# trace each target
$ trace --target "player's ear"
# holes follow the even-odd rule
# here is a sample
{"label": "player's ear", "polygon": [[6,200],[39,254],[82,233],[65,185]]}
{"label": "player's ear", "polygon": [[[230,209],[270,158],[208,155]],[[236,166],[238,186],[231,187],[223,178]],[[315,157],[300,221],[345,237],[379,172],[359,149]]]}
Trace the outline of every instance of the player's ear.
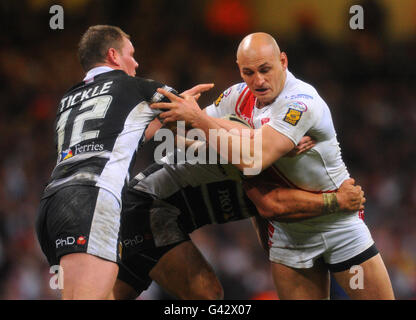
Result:
{"label": "player's ear", "polygon": [[108,62],[112,65],[119,66],[119,55],[118,51],[114,48],[109,48],[107,52],[107,57],[106,57]]}
{"label": "player's ear", "polygon": [[280,61],[283,68],[286,69],[288,66],[288,60],[287,56],[285,52],[281,52],[280,57]]}

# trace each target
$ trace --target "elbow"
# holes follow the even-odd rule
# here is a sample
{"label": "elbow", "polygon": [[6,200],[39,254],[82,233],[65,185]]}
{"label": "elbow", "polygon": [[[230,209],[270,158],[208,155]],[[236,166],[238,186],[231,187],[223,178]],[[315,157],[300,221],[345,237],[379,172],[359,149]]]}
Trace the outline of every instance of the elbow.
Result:
{"label": "elbow", "polygon": [[239,168],[243,173],[246,176],[256,176],[260,174],[264,169],[264,167],[262,163],[260,161],[252,160],[248,164],[243,161],[243,163]]}
{"label": "elbow", "polygon": [[268,219],[272,219],[274,215],[273,216],[273,212],[267,209],[262,207],[263,208],[257,208],[259,215],[263,218]]}
{"label": "elbow", "polygon": [[241,166],[243,169],[243,174],[247,176],[255,176],[260,174],[266,167],[264,161],[263,162],[262,151],[260,150],[253,150],[256,152],[251,152],[243,153],[241,159]]}

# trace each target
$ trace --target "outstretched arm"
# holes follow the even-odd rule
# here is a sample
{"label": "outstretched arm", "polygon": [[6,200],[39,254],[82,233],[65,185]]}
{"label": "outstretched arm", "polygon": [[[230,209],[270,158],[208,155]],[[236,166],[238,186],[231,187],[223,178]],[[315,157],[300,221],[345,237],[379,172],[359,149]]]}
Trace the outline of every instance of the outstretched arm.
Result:
{"label": "outstretched arm", "polygon": [[[207,138],[208,143],[225,159],[232,159],[233,164],[247,175],[254,175],[259,173],[270,165],[275,161],[289,152],[295,147],[294,143],[286,136],[267,125],[262,126],[260,129],[252,130],[253,134],[246,136],[224,130],[215,118],[210,117],[200,109],[194,98],[190,96],[186,96],[182,98],[162,89],[158,89],[158,92],[166,96],[172,102],[168,103],[155,103],[150,107],[168,110],[159,115],[166,122],[174,122],[179,120],[183,120],[191,126],[202,130]],[[226,142],[226,147],[222,148],[223,142]],[[237,157],[236,161],[232,158]]]}

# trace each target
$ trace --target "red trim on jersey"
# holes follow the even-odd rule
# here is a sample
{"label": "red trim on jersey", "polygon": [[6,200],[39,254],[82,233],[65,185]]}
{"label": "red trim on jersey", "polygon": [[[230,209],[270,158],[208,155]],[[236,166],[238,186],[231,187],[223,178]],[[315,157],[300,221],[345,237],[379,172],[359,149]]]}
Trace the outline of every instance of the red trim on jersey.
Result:
{"label": "red trim on jersey", "polygon": [[248,87],[246,87],[241,93],[239,97],[235,106],[235,111],[237,115],[241,115],[239,113],[239,110],[237,108],[241,99],[245,94],[245,93],[248,89]]}
{"label": "red trim on jersey", "polygon": [[359,218],[364,221],[364,219],[365,215],[364,210],[359,210],[358,215]]}
{"label": "red trim on jersey", "polygon": [[[252,92],[246,87],[240,95],[237,101],[236,108],[235,110],[237,115],[241,117],[241,118],[245,120],[254,128],[253,119],[253,110],[255,103],[256,99]],[[241,100],[241,105],[240,103]]]}
{"label": "red trim on jersey", "polygon": [[239,110],[241,114],[249,123],[252,127],[254,127],[253,120],[253,111],[255,103],[255,97],[251,91],[248,91],[241,104],[239,108]]}

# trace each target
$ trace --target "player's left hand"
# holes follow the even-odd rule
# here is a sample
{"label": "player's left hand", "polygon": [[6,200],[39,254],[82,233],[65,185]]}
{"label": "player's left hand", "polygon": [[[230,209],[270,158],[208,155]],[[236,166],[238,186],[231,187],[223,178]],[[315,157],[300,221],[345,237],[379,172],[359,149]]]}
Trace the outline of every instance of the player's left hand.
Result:
{"label": "player's left hand", "polygon": [[159,88],[157,91],[167,97],[171,102],[169,103],[161,102],[152,104],[151,108],[157,109],[161,109],[164,111],[159,116],[159,118],[163,119],[163,124],[178,121],[184,121],[192,126],[193,122],[199,118],[202,114],[202,111],[197,103],[195,98],[191,95],[186,95],[182,97],[176,95],[163,89]]}
{"label": "player's left hand", "polygon": [[363,210],[366,199],[364,195],[364,191],[362,190],[361,186],[355,184],[355,180],[351,178],[344,181],[341,185],[336,194],[337,198],[337,201],[341,211],[350,212],[355,212],[358,210]]}
{"label": "player's left hand", "polygon": [[290,157],[294,157],[299,155],[309,150],[315,146],[316,145],[316,141],[314,139],[309,136],[305,136],[303,137],[302,137],[297,146],[294,148],[288,153],[284,156]]}

